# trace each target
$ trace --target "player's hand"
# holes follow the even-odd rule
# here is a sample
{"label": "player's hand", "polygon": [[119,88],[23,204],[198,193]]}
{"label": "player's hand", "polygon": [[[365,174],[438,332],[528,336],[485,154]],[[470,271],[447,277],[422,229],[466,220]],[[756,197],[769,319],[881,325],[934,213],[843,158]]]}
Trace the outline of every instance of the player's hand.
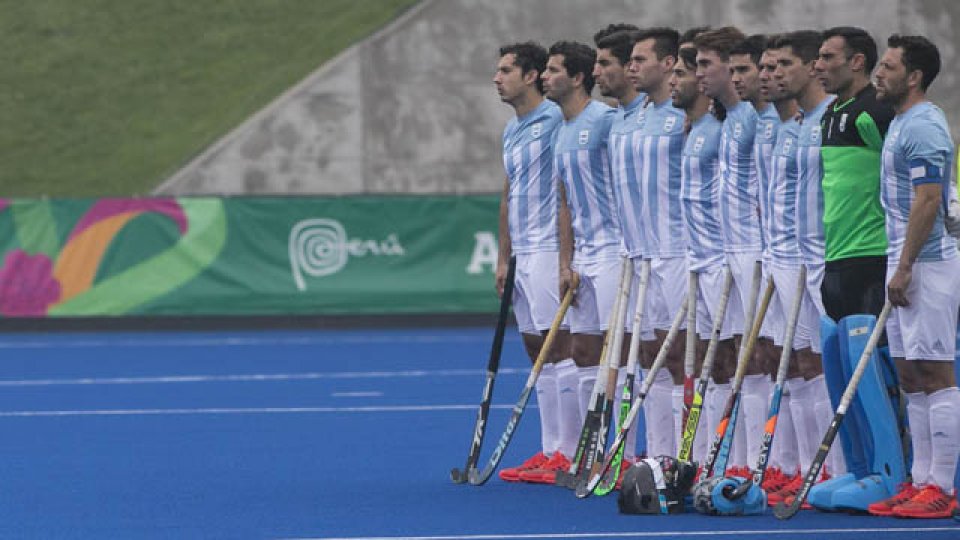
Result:
{"label": "player's hand", "polygon": [[947,230],[950,235],[959,240],[960,240],[960,202],[956,199],[951,199],[948,210],[948,213],[945,219],[945,225]]}
{"label": "player's hand", "polygon": [[910,306],[907,296],[907,290],[912,280],[912,269],[898,266],[893,276],[889,282],[887,288],[888,298],[893,306],[902,307]]}
{"label": "player's hand", "polygon": [[[568,267],[566,268],[561,268],[559,272],[559,292],[561,300],[565,296],[567,292],[571,287],[573,283],[573,278],[574,272]],[[574,306],[577,300],[574,298]]]}
{"label": "player's hand", "polygon": [[495,273],[495,286],[498,297],[502,297],[505,287],[509,264],[508,261],[498,260]]}

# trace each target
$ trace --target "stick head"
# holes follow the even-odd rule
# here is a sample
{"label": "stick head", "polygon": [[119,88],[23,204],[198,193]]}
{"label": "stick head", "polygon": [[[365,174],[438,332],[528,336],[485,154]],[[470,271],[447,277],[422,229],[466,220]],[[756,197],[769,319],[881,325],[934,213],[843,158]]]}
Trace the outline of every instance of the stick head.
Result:
{"label": "stick head", "polygon": [[461,484],[466,483],[468,478],[467,471],[456,468],[452,468],[450,472],[450,477],[452,482],[456,484]]}

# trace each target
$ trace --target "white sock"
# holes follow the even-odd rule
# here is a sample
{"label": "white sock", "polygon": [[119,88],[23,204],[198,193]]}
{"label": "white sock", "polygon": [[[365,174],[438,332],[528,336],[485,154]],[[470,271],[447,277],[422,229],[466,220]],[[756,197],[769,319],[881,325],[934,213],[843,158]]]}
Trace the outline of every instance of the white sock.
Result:
{"label": "white sock", "polygon": [[805,471],[812,463],[821,439],[816,437],[817,428],[814,408],[815,404],[807,383],[801,376],[785,381],[791,394],[791,413],[798,443],[797,447],[801,471]]}
{"label": "white sock", "polygon": [[731,387],[730,383],[720,384],[712,383],[709,388],[705,399],[706,417],[706,430],[704,434],[707,436],[707,447],[713,444],[716,437],[716,432],[723,414],[726,403],[729,398]]}
{"label": "white sock", "polygon": [[950,387],[928,395],[929,409],[929,423],[931,452],[930,467],[928,482],[937,485],[946,493],[951,493],[953,489],[958,455],[960,455],[960,388]]}
{"label": "white sock", "polygon": [[559,396],[557,390],[557,370],[555,364],[544,364],[536,383],[537,402],[539,410],[541,431],[541,446],[544,454],[550,455],[558,449],[559,441],[559,406],[558,402]]}
{"label": "white sock", "polygon": [[[817,426],[817,436],[816,441],[819,446],[835,414],[830,398],[824,375],[820,375],[807,382],[811,387],[812,394],[815,401],[814,406],[815,418]],[[836,438],[831,447],[825,462],[827,472],[834,477],[847,473],[842,444]]]}
{"label": "white sock", "polygon": [[781,397],[781,401],[773,443],[771,450],[771,466],[777,467],[786,474],[794,474],[800,467],[797,446],[797,438],[791,412],[792,397],[788,391],[784,390]]}
{"label": "white sock", "polygon": [[671,411],[673,416],[674,426],[674,448],[672,453],[666,455],[675,456],[678,454],[683,431],[683,427],[682,423],[683,419],[684,399],[684,385],[673,385],[671,393]]}
{"label": "white sock", "polygon": [[594,387],[596,385],[597,375],[599,370],[598,366],[593,366],[589,367],[578,367],[579,384],[578,387],[579,403],[581,415],[585,419],[586,413],[593,404],[592,400]]}
{"label": "white sock", "polygon": [[931,465],[930,409],[928,395],[922,392],[906,394],[908,402],[907,411],[911,433],[912,451],[912,467],[911,471],[914,485],[923,485],[929,482],[929,477]]}
{"label": "white sock", "polygon": [[737,412],[737,422],[734,428],[734,436],[728,459],[727,468],[748,466],[747,455],[747,439],[744,418],[743,396],[742,393],[739,408]]}
{"label": "white sock", "polygon": [[762,374],[758,375],[746,375],[743,381],[741,403],[741,415],[739,423],[744,426],[746,445],[746,458],[747,464],[751,469],[756,467],[758,462],[761,443],[764,432],[769,402],[770,384],[768,375]]}
{"label": "white sock", "polygon": [[673,383],[669,374],[666,370],[660,369],[656,376],[644,404],[644,411],[647,429],[647,455],[653,457],[664,455],[673,456],[674,438],[674,424],[672,414],[672,393]]}
{"label": "white sock", "polygon": [[572,359],[566,359],[556,364],[556,369],[558,404],[558,445],[559,451],[570,459],[576,451],[583,422],[579,404],[579,375],[577,366]]}

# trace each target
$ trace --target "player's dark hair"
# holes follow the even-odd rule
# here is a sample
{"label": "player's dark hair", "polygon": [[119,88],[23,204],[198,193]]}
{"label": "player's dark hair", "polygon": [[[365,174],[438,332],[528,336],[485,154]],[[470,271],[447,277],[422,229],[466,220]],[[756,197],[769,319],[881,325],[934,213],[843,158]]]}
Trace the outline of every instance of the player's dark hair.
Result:
{"label": "player's dark hair", "polygon": [[693,47],[683,47],[679,49],[678,56],[678,61],[682,62],[686,69],[693,70],[696,68],[696,62],[697,50]]}
{"label": "player's dark hair", "polygon": [[636,36],[636,42],[652,39],[654,40],[653,50],[659,61],[668,56],[672,56],[676,58],[680,37],[679,33],[674,29],[666,27],[654,27],[641,30]]}
{"label": "player's dark hair", "polygon": [[819,49],[824,39],[821,32],[812,30],[800,30],[782,34],[775,39],[769,48],[777,49],[789,48],[795,56],[799,57],[803,63],[809,63],[817,60],[819,53]]}
{"label": "player's dark hair", "polygon": [[[597,49],[609,49],[612,56],[618,59],[621,65],[626,66],[629,61],[635,41],[636,30],[625,29],[600,36],[603,31],[597,33],[595,37],[595,41]],[[621,25],[624,26],[633,26],[631,25]]]}
{"label": "player's dark hair", "polygon": [[593,39],[598,48],[601,48],[598,43],[607,36],[621,32],[636,32],[640,29],[635,25],[627,23],[613,23],[608,25],[594,34]]}
{"label": "player's dark hair", "polygon": [[841,26],[828,29],[823,32],[823,41],[835,37],[841,37],[844,41],[844,52],[848,58],[857,53],[863,54],[865,59],[864,67],[868,75],[875,68],[878,58],[878,52],[876,43],[870,34],[863,29],[857,27],[845,26]]}
{"label": "player's dark hair", "polygon": [[683,32],[680,36],[678,40],[678,44],[689,43],[694,42],[695,38],[701,34],[711,30],[711,26],[697,26],[689,29]]}
{"label": "player's dark hair", "polygon": [[941,61],[938,48],[926,38],[922,36],[894,34],[888,38],[887,45],[891,48],[902,48],[902,60],[906,68],[907,73],[917,70],[922,71],[921,90],[926,91],[938,74],[941,67]]}
{"label": "player's dark hair", "polygon": [[721,60],[725,62],[729,60],[729,54],[733,47],[743,40],[745,36],[740,30],[732,26],[728,26],[705,32],[699,35],[694,39],[694,43],[698,50],[710,50],[717,53]]}
{"label": "player's dark hair", "polygon": [[595,83],[593,75],[593,70],[596,59],[596,51],[587,45],[582,43],[570,41],[559,41],[550,46],[548,53],[550,56],[557,55],[563,55],[563,66],[569,76],[574,77],[578,74],[583,74],[583,85],[584,89],[588,95],[591,93]]}
{"label": "player's dark hair", "polygon": [[729,55],[749,55],[753,64],[758,65],[763,52],[767,48],[768,36],[761,34],[754,34],[737,43],[730,51]]}
{"label": "player's dark hair", "polygon": [[513,54],[515,59],[515,64],[521,69],[521,73],[524,75],[531,71],[537,71],[536,86],[539,93],[543,94],[543,83],[541,77],[545,69],[548,57],[547,50],[538,43],[531,41],[516,43],[507,45],[500,47],[499,52],[501,57],[509,54]]}

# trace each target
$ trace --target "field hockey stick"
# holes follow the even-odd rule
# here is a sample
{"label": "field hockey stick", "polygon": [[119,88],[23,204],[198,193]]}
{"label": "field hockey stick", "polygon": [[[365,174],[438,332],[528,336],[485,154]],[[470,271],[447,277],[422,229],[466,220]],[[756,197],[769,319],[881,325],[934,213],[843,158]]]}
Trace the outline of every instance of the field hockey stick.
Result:
{"label": "field hockey stick", "polygon": [[613,354],[613,344],[619,334],[622,340],[622,324],[618,325],[621,301],[624,290],[630,290],[626,280],[632,279],[632,263],[625,256],[622,260],[620,279],[615,299],[608,320],[608,330],[604,335],[597,375],[591,395],[590,406],[585,415],[576,451],[568,471],[556,471],[554,485],[571,489],[575,488],[578,476],[593,463],[598,441],[598,436],[603,426],[604,409],[606,398],[605,392],[607,381],[602,375],[602,367],[609,364],[609,356],[619,357],[619,353]]}
{"label": "field hockey stick", "polygon": [[729,302],[733,281],[732,273],[726,268],[724,278],[724,284],[719,306],[713,324],[710,341],[705,354],[700,376],[690,408],[689,414],[683,431],[678,459],[685,461],[691,460],[694,441],[697,433],[703,405],[704,397],[708,387],[722,330],[723,322]]}
{"label": "field hockey stick", "polygon": [[632,405],[623,423],[624,427],[612,443],[608,457],[603,463],[589,478],[585,478],[577,486],[575,495],[579,498],[586,498],[590,495],[610,469],[615,455],[620,452],[626,439],[630,434],[630,428],[641,408],[649,392],[657,373],[666,362],[667,354],[675,339],[687,310],[687,303],[685,298],[673,321],[670,329],[659,351],[642,384],[637,396]]}
{"label": "field hockey stick", "polygon": [[688,281],[688,293],[687,300],[688,304],[687,315],[687,327],[685,348],[683,398],[683,411],[680,426],[686,426],[693,399],[694,389],[697,338],[696,331],[696,309],[699,285],[698,274],[690,270]]}
{"label": "field hockey stick", "polygon": [[[619,407],[618,424],[615,438],[624,430],[626,418],[629,412],[633,399],[633,388],[635,383],[641,337],[641,325],[643,309],[645,305],[650,273],[650,260],[642,260],[641,265],[641,270],[633,319],[631,336],[625,380]],[[618,480],[625,447],[621,446],[613,455],[613,461],[602,483],[595,488],[593,494],[600,496],[606,495],[614,489]]]}
{"label": "field hockey stick", "polygon": [[885,304],[877,320],[871,335],[842,396],[832,421],[827,430],[819,447],[818,451],[805,476],[801,488],[788,506],[783,500],[774,509],[774,515],[779,519],[784,520],[793,517],[799,510],[820,474],[821,469],[839,430],[840,426],[853,399],[858,385],[866,369],[872,354],[884,330],[885,324],[891,309],[889,299]]}
{"label": "field hockey stick", "polygon": [[727,401],[722,418],[717,428],[714,440],[709,450],[703,469],[709,475],[721,475],[725,471],[738,417],[738,413],[741,397],[741,389],[747,366],[758,338],[762,324],[774,291],[774,284],[771,278],[767,284],[761,304],[752,319],[752,326],[741,347],[737,367],[731,389],[731,394]]}
{"label": "field hockey stick", "polygon": [[[801,306],[806,284],[806,267],[801,264],[796,293],[785,331],[782,351],[768,412],[768,417],[761,440],[761,446],[757,464],[752,476],[752,484],[762,486],[771,451],[778,420],[783,388],[787,376],[788,368]],[[746,481],[730,491],[726,496],[730,499],[738,499],[747,493],[751,486],[751,481]]]}
{"label": "field hockey stick", "polygon": [[512,257],[510,260],[500,304],[500,309],[486,372],[486,378],[481,401],[478,411],[471,444],[463,470],[454,468],[450,472],[452,482],[459,484],[467,482],[468,472],[476,466],[484,437],[486,425],[493,393],[495,378],[498,372],[506,326],[512,301],[516,268],[516,257]]}
{"label": "field hockey stick", "polygon": [[513,408],[511,416],[504,431],[501,436],[493,453],[482,471],[474,467],[469,470],[468,475],[469,482],[474,485],[483,485],[493,473],[501,460],[504,452],[510,441],[520,420],[546,358],[551,350],[564,317],[572,301],[579,284],[579,276],[574,272],[571,282],[570,287],[565,294],[542,346],[539,354],[532,368],[518,401]]}

